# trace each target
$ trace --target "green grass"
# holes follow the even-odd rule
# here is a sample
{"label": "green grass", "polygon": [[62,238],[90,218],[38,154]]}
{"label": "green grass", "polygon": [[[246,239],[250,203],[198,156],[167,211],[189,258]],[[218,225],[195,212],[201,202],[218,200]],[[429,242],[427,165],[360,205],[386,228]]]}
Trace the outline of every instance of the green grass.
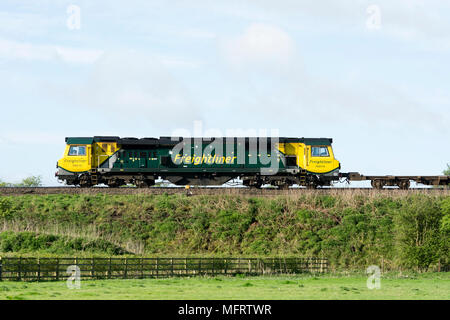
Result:
{"label": "green grass", "polygon": [[129,280],[113,280],[81,281],[81,289],[68,289],[65,282],[43,282],[39,283],[13,282],[0,282],[0,299],[83,299],[172,299],[179,300],[192,299],[196,300],[223,299],[340,299],[450,299],[450,273],[431,273],[399,277],[399,276],[382,276],[380,289],[369,290],[366,285],[367,277],[359,275],[345,276],[328,275],[319,277],[307,276],[251,277],[211,277]]}
{"label": "green grass", "polygon": [[450,267],[450,193],[424,194],[405,192],[390,194],[375,192],[352,192],[324,194],[306,192],[301,194],[270,197],[259,196],[251,197],[236,195],[201,195],[190,197],[183,195],[46,195],[0,196],[0,255],[78,256],[135,254],[145,256],[181,257],[186,256],[251,257],[286,256],[319,256],[328,258],[333,270],[359,270],[371,265],[384,265],[384,270],[409,270],[436,271],[439,265],[445,268]]}

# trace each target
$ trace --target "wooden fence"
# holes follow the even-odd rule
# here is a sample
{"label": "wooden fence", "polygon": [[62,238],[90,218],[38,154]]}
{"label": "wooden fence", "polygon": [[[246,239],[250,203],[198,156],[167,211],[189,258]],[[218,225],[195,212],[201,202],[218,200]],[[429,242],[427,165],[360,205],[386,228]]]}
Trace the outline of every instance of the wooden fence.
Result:
{"label": "wooden fence", "polygon": [[305,272],[316,273],[324,273],[328,271],[328,260],[321,258],[19,258],[6,257],[0,259],[0,280],[33,281],[64,280],[73,274],[67,272],[69,266],[78,266],[81,279],[105,279],[158,278],[180,276],[187,276],[206,275],[210,276],[243,274],[250,275],[296,274]]}

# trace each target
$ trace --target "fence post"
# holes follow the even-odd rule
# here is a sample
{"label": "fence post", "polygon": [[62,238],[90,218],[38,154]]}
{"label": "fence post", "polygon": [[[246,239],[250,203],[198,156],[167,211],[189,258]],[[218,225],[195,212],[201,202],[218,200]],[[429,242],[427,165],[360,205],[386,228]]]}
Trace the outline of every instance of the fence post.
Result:
{"label": "fence post", "polygon": [[225,257],[224,262],[224,267],[225,275],[227,275],[227,260]]}
{"label": "fence post", "polygon": [[21,263],[22,257],[19,257],[18,272],[18,280],[21,280]]}
{"label": "fence post", "polygon": [[[56,280],[59,281],[59,258],[57,258],[56,261]],[[40,267],[39,268],[40,270]]]}
{"label": "fence post", "polygon": [[91,260],[91,279],[94,279],[95,269],[94,265],[95,261],[94,259],[96,258],[92,257]]}
{"label": "fence post", "polygon": [[111,276],[112,270],[112,259],[110,256],[109,261],[109,265],[108,274],[108,278],[111,279],[112,275]]}
{"label": "fence post", "polygon": [[125,265],[124,278],[127,279],[127,275],[128,263],[127,256],[125,259]]}
{"label": "fence post", "polygon": [[40,280],[40,268],[41,270],[40,265],[40,259],[38,256],[37,260],[37,264],[38,268],[37,275],[38,283]]}
{"label": "fence post", "polygon": [[144,277],[144,259],[142,256],[140,261],[141,263],[140,267],[141,273],[141,279],[145,278]]}
{"label": "fence post", "polygon": [[173,258],[171,258],[171,275],[173,278],[174,274],[174,269],[173,262]]}
{"label": "fence post", "polygon": [[159,274],[158,270],[159,266],[158,262],[158,258],[156,258],[156,278],[158,278]]}
{"label": "fence post", "polygon": [[258,264],[259,274],[265,275],[265,267],[264,262],[260,257],[258,260]]}
{"label": "fence post", "polygon": [[2,281],[2,259],[0,256],[0,281]]}
{"label": "fence post", "polygon": [[264,274],[262,269],[261,260],[260,258],[257,258],[256,263],[256,274],[259,275]]}
{"label": "fence post", "polygon": [[251,273],[251,260],[249,257],[248,262],[248,271],[250,275]]}
{"label": "fence post", "polygon": [[277,263],[275,258],[272,258],[271,274],[275,274],[278,273],[278,268]]}
{"label": "fence post", "polygon": [[239,256],[238,261],[238,273],[241,273],[241,259]]}

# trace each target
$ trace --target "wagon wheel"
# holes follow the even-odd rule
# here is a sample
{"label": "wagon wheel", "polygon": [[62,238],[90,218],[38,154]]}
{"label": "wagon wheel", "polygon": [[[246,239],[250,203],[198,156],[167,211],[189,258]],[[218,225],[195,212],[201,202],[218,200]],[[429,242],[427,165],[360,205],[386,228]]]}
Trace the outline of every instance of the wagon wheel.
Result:
{"label": "wagon wheel", "polygon": [[398,187],[403,190],[405,190],[409,189],[410,185],[410,181],[408,180],[401,180],[401,181],[397,183]]}
{"label": "wagon wheel", "polygon": [[384,182],[381,180],[372,180],[371,183],[372,187],[379,190],[383,189],[384,185]]}

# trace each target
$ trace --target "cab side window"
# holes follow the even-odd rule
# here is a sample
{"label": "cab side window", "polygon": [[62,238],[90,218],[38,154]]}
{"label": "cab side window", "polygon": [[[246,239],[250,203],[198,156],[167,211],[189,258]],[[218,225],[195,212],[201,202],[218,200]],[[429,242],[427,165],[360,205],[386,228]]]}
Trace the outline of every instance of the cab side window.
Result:
{"label": "cab side window", "polygon": [[69,150],[68,156],[85,156],[86,154],[86,146],[71,146]]}
{"label": "cab side window", "polygon": [[329,155],[328,148],[326,147],[312,147],[311,150],[311,156],[314,157],[328,157]]}

